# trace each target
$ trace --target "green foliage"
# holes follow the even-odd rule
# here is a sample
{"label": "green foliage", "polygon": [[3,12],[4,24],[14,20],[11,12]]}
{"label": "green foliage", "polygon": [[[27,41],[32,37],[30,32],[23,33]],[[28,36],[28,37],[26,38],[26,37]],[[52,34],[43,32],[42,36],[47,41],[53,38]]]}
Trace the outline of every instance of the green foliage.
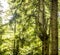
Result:
{"label": "green foliage", "polygon": [[[20,55],[42,55],[42,48],[41,50],[42,46],[42,42],[38,36],[37,37],[36,28],[36,20],[38,17],[37,18],[38,12],[39,12],[37,8],[38,4],[38,0],[7,0],[9,5],[9,9],[10,7],[9,11],[5,11],[9,14],[5,14],[7,15],[7,17],[11,15],[12,16],[8,23],[6,24],[2,24],[2,20],[0,17],[0,22],[1,20],[0,25],[0,44],[1,42],[0,47],[0,51],[1,55],[17,55],[15,54]],[[45,8],[45,12],[46,24],[47,32],[49,35],[49,28],[50,26],[49,27],[50,21],[49,23],[50,19],[49,20],[50,16],[50,1],[48,0],[49,1],[45,0],[45,6],[44,4]],[[60,4],[59,5],[60,7]]]}

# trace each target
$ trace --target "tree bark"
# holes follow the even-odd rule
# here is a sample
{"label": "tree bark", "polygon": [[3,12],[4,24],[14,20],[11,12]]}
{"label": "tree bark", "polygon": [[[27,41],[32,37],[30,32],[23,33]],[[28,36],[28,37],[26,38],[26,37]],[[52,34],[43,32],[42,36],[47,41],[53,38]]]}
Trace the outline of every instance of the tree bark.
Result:
{"label": "tree bark", "polygon": [[51,55],[58,55],[58,18],[57,13],[58,15],[57,11],[58,13],[58,0],[51,0],[51,15],[50,22],[51,28],[50,26],[51,30],[51,39],[52,37],[51,44]]}
{"label": "tree bark", "polygon": [[42,41],[42,55],[49,55],[49,38],[47,37],[49,37],[46,31],[47,31],[46,28],[45,24],[46,25],[45,13],[45,9],[44,4],[45,6],[44,1],[45,0],[38,0],[38,18],[36,20],[36,24],[39,26],[36,26],[40,29],[37,29],[37,32],[39,32],[38,35],[39,37]]}

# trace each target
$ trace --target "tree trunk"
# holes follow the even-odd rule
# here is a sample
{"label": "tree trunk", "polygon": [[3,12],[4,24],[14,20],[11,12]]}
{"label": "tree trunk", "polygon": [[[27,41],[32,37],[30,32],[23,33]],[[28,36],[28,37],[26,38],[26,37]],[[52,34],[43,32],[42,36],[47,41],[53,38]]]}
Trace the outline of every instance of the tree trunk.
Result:
{"label": "tree trunk", "polygon": [[46,25],[45,13],[44,0],[38,0],[38,18],[36,20],[36,25],[39,25],[37,27],[40,29],[37,29],[37,32],[39,32],[38,35],[39,37],[42,41],[42,55],[49,55],[49,37],[48,39],[49,35],[48,37],[46,30],[47,32],[46,28],[45,24]]}
{"label": "tree trunk", "polygon": [[51,44],[51,55],[58,55],[58,23],[57,18],[58,18],[57,14],[58,10],[58,0],[51,0],[51,15],[50,22],[51,28],[50,26],[51,30],[51,39],[52,37]]}
{"label": "tree trunk", "polygon": [[14,31],[14,38],[13,49],[13,55],[19,55],[19,35],[16,35],[16,21],[15,19]]}

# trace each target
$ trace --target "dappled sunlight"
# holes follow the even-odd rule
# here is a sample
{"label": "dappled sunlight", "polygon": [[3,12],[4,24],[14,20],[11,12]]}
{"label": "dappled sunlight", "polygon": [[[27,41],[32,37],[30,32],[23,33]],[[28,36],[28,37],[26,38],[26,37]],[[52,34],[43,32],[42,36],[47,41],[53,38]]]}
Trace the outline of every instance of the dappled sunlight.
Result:
{"label": "dappled sunlight", "polygon": [[1,6],[2,11],[2,15],[1,13],[2,19],[2,23],[4,24],[9,22],[9,20],[6,20],[12,18],[9,16],[10,17],[6,18],[6,14],[7,16],[6,11],[9,10],[9,5],[6,0],[0,0],[1,2],[1,4],[2,8]]}
{"label": "dappled sunlight", "polygon": [[3,12],[4,11],[8,10],[9,8],[9,6],[6,0],[0,0],[1,2]]}
{"label": "dappled sunlight", "polygon": [[[1,14],[2,20],[3,25],[4,24],[9,23],[9,20],[13,17],[11,16],[6,17],[8,18],[4,17],[7,15],[6,12],[8,9],[9,11],[9,5],[7,1],[5,0],[0,0],[1,2],[1,7],[2,5],[1,9],[3,10],[2,16]],[[6,34],[1,38],[4,39],[8,38],[9,39],[13,37],[11,34],[12,33],[8,33]],[[7,26],[7,28],[8,28],[8,27]]]}
{"label": "dappled sunlight", "polygon": [[[60,0],[50,0],[52,1],[48,0],[0,0],[0,55],[60,55]],[[58,4],[58,8],[57,6]]]}

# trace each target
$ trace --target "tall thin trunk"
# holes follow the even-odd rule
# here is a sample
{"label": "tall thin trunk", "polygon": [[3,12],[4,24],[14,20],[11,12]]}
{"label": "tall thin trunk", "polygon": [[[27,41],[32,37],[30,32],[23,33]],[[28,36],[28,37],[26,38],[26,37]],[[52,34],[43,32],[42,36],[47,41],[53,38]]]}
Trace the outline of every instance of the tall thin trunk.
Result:
{"label": "tall thin trunk", "polygon": [[[40,29],[43,36],[42,39],[43,37],[42,46],[42,55],[49,55],[49,46],[48,39],[44,39],[47,38],[48,38],[45,27],[46,23],[44,22],[46,22],[45,17],[45,13],[44,15],[45,11],[44,8],[45,10],[44,5],[44,0],[40,0],[40,11],[41,9],[39,16],[39,22],[41,23],[40,27],[42,27]],[[41,36],[40,35],[40,37],[41,37]]]}
{"label": "tall thin trunk", "polygon": [[[19,35],[16,35],[16,19],[15,19],[15,25],[14,25],[14,43],[13,43],[13,55],[19,55]],[[16,11],[15,11],[14,16],[16,14]],[[15,17],[15,18],[17,18]],[[14,17],[13,17],[14,18]]]}
{"label": "tall thin trunk", "polygon": [[48,36],[46,32],[47,31],[46,28],[45,24],[46,26],[45,13],[44,0],[38,0],[38,18],[36,20],[36,25],[38,25],[37,28],[38,26],[37,32],[39,32],[38,35],[39,37],[42,41],[42,55],[49,55],[49,40]]}
{"label": "tall thin trunk", "polygon": [[19,55],[19,39],[15,39],[14,42],[13,53],[13,55]]}
{"label": "tall thin trunk", "polygon": [[51,30],[51,36],[52,40],[51,41],[51,55],[58,55],[58,20],[57,22],[58,18],[57,14],[58,10],[58,0],[51,0],[51,15],[50,22],[51,28],[50,26]]}

